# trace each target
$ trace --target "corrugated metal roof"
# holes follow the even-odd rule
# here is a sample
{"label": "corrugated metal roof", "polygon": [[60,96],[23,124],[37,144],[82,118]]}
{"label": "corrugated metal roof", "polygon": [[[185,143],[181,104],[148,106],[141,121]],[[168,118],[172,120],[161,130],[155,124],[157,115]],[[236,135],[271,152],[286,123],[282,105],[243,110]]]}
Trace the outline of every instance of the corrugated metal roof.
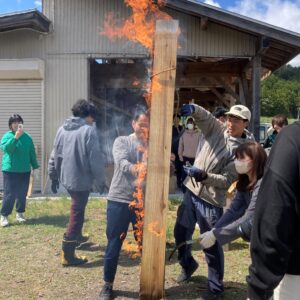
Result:
{"label": "corrugated metal roof", "polygon": [[198,2],[194,0],[167,0],[167,6],[184,12],[192,15],[203,16],[208,17],[210,21],[213,21],[231,27],[258,35],[263,35],[295,46],[300,47],[300,34],[289,30],[285,29],[257,20],[232,12],[206,4]]}
{"label": "corrugated metal roof", "polygon": [[51,22],[47,17],[37,10],[35,9],[33,10],[29,10],[4,14],[0,15],[0,32],[5,32],[20,29],[29,29],[44,33],[49,33],[50,29]]}

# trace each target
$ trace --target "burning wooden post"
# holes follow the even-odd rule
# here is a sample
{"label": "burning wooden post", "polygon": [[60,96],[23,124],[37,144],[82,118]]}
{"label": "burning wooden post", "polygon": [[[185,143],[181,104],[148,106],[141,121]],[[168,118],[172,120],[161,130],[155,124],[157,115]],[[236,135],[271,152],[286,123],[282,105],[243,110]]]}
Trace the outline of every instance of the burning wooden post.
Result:
{"label": "burning wooden post", "polygon": [[170,169],[171,139],[171,133],[174,99],[176,68],[178,25],[178,21],[174,20],[163,21],[159,19],[156,23],[152,86],[150,131],[148,155],[147,183],[145,197],[145,213],[143,235],[143,243],[141,273],[140,284],[140,299],[160,299],[164,297],[165,254],[166,246],[166,216],[168,208],[169,175]]}

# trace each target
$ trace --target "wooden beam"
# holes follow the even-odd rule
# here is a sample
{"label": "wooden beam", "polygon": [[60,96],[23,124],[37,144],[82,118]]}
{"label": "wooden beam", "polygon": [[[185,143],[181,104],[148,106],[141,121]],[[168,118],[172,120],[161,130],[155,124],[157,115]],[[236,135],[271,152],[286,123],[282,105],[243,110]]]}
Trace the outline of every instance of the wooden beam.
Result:
{"label": "wooden beam", "polygon": [[236,101],[239,101],[240,97],[239,96],[226,81],[224,78],[220,77],[218,77],[216,76],[215,78],[217,81],[218,82],[225,88],[226,92],[230,94],[232,97],[236,99]]}
{"label": "wooden beam", "polygon": [[256,140],[257,141],[259,141],[259,136],[260,114],[260,89],[261,67],[261,56],[255,56],[252,61],[253,65],[252,72],[252,115],[250,124],[251,124],[250,128],[253,133]]}
{"label": "wooden beam", "polygon": [[239,92],[240,102],[241,104],[246,106],[246,99],[243,87],[242,81],[240,77],[238,77]]}
{"label": "wooden beam", "polygon": [[140,299],[164,299],[165,254],[166,246],[166,216],[168,208],[169,174],[171,146],[172,125],[176,70],[177,43],[179,24],[177,20],[164,21],[160,20],[156,23],[155,43],[153,67],[154,80],[161,85],[161,89],[155,89],[152,81],[151,111],[147,171],[147,177],[145,199],[145,214],[143,232],[143,242],[140,285]]}

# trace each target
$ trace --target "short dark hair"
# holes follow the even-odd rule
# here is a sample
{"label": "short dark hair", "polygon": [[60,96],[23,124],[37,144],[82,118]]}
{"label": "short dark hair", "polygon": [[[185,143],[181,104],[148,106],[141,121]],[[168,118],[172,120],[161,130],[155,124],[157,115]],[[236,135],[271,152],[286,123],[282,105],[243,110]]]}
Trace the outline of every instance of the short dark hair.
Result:
{"label": "short dark hair", "polygon": [[11,127],[12,123],[19,122],[17,123],[22,123],[23,125],[24,121],[23,123],[23,118],[18,114],[15,114],[11,115],[8,121],[8,125],[11,130]]}
{"label": "short dark hair", "polygon": [[288,124],[288,120],[286,116],[282,114],[279,114],[275,115],[272,119],[272,127],[274,127],[274,125],[278,125],[280,127],[287,126]]}
{"label": "short dark hair", "polygon": [[223,107],[216,107],[215,111],[212,113],[215,118],[220,119],[218,118],[225,116],[226,118],[226,113],[229,111]]}
{"label": "short dark hair", "polygon": [[149,117],[149,110],[147,106],[145,105],[137,104],[135,107],[134,111],[133,112],[133,120],[136,121],[138,120],[141,115],[147,115],[145,116]]}
{"label": "short dark hair", "polygon": [[89,116],[93,117],[95,120],[99,114],[99,112],[95,105],[91,102],[88,101],[84,99],[80,99],[73,105],[72,110],[73,116],[78,117],[85,118]]}

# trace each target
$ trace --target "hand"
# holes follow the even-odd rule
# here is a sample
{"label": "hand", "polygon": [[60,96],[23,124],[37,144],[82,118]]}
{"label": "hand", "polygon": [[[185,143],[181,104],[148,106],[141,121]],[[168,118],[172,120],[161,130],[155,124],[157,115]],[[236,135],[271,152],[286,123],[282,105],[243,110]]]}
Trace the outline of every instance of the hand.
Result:
{"label": "hand", "polygon": [[216,238],[213,232],[213,230],[210,230],[200,235],[199,240],[200,246],[204,249],[210,248],[211,247],[215,244],[216,240]]}
{"label": "hand", "polygon": [[22,136],[24,132],[23,129],[24,128],[19,127],[16,132],[14,138],[17,140]]}
{"label": "hand", "polygon": [[40,174],[40,170],[39,169],[35,169],[33,170],[32,171],[32,176],[33,176],[35,180],[39,180]]}
{"label": "hand", "polygon": [[204,180],[208,177],[206,172],[203,170],[199,169],[194,166],[183,166],[184,171],[188,176],[193,177],[195,178],[196,182],[200,182]]}
{"label": "hand", "polygon": [[181,109],[181,115],[184,116],[188,116],[192,115],[195,111],[195,106],[190,104],[185,104]]}
{"label": "hand", "polygon": [[59,187],[59,181],[57,180],[52,180],[51,189],[54,194],[56,194]]}

